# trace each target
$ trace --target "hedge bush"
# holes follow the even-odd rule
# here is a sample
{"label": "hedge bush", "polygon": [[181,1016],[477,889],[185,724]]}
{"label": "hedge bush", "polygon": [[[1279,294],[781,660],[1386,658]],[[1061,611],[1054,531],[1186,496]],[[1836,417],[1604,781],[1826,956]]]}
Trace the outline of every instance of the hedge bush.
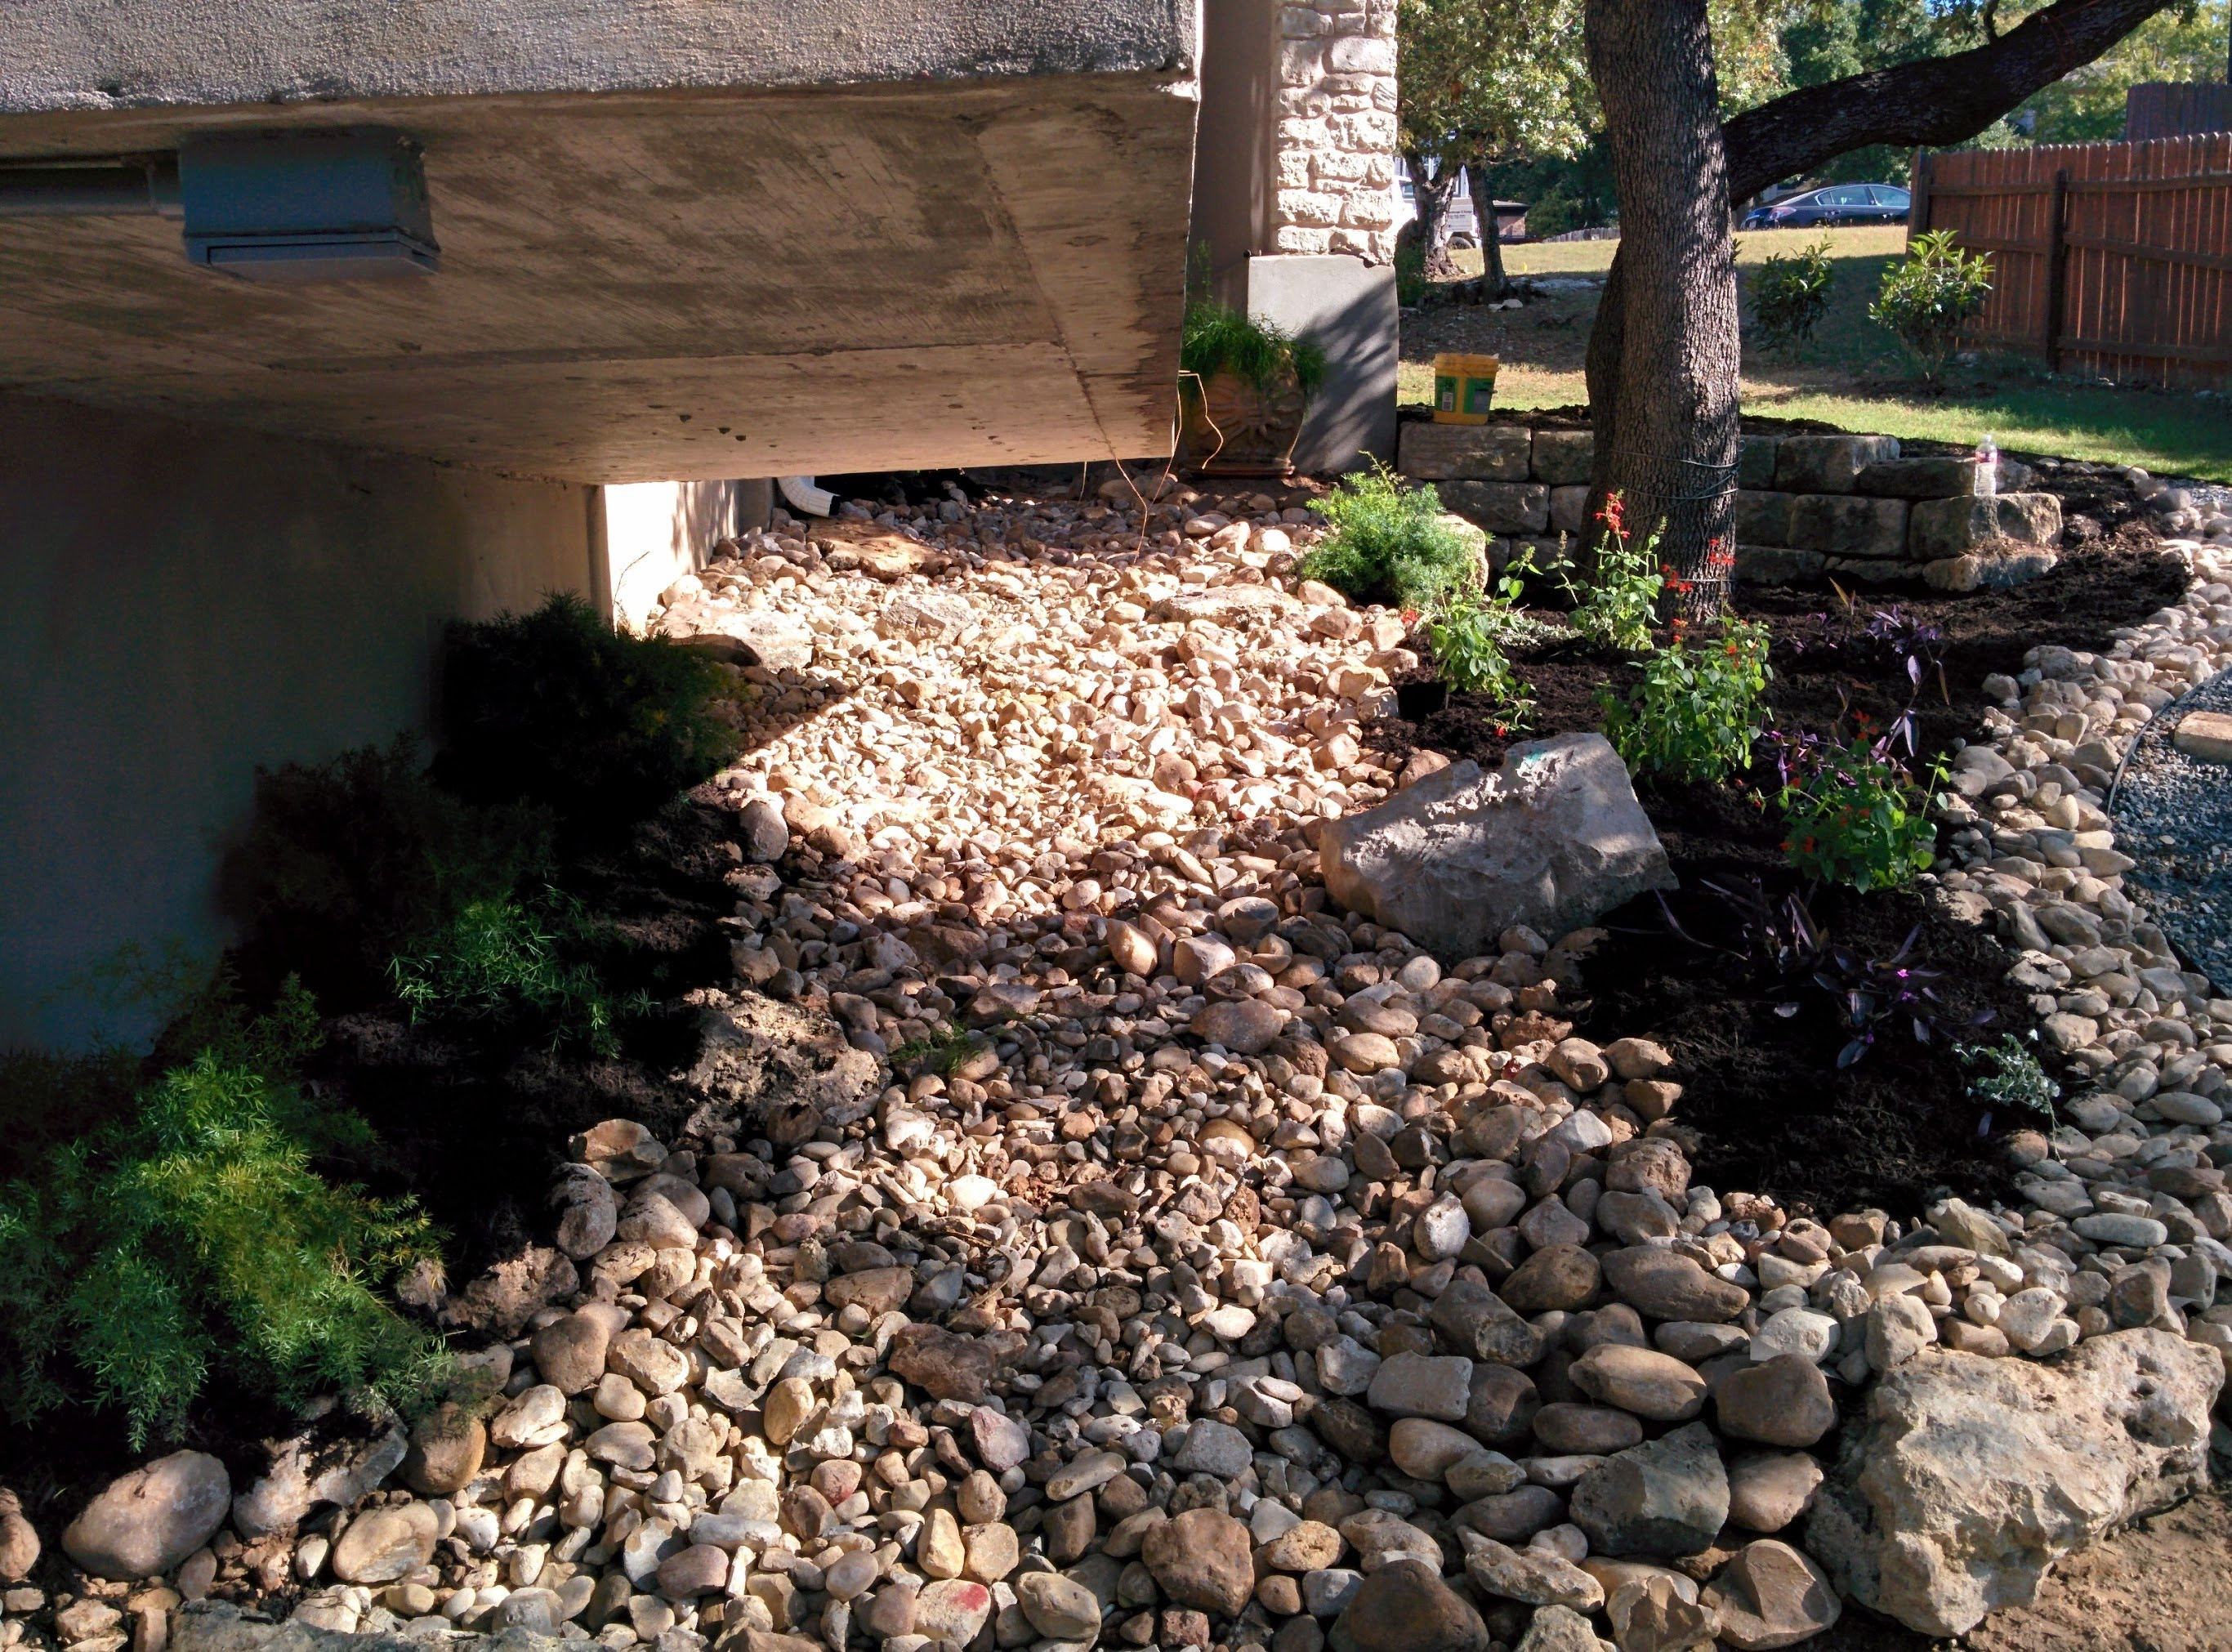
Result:
{"label": "hedge bush", "polygon": [[666,638],[641,638],[613,631],[577,596],[561,593],[533,612],[450,627],[443,696],[444,748],[436,777],[477,802],[528,801],[546,805],[574,825],[611,829],[641,819],[718,771],[740,748],[738,730],[714,709],[732,693],[729,667]]}

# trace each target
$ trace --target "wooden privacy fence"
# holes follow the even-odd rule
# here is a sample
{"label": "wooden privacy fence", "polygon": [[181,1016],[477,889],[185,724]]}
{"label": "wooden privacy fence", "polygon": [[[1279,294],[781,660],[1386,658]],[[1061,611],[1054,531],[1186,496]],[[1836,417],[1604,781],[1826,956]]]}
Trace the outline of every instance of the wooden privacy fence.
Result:
{"label": "wooden privacy fence", "polygon": [[1976,343],[2042,355],[2051,369],[2127,381],[2193,386],[2232,385],[2232,133],[2149,141],[1947,152],[1920,157],[1914,170],[1913,230],[1952,229],[1964,248],[1992,255],[1994,288],[1971,337]]}

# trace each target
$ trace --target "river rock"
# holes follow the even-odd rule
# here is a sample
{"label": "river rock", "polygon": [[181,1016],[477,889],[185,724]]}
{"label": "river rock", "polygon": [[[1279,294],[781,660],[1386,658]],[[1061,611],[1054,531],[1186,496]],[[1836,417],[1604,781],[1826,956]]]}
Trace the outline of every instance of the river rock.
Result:
{"label": "river rock", "polygon": [[369,1510],[351,1521],[332,1549],[331,1564],[335,1576],[347,1584],[380,1584],[393,1582],[424,1566],[431,1557],[438,1532],[437,1517],[430,1504],[412,1502]]}
{"label": "river rock", "polygon": [[1765,1534],[1781,1532],[1809,1507],[1825,1474],[1819,1462],[1808,1454],[1795,1452],[1762,1453],[1740,1459],[1729,1466],[1730,1520],[1747,1530]]}
{"label": "river rock", "polygon": [[1588,1535],[1593,1551],[1611,1556],[1677,1556],[1697,1553],[1710,1547],[1729,1517],[1729,1481],[1710,1429],[1694,1422],[1655,1440],[1617,1454],[1584,1476],[1575,1487],[1570,1501],[1571,1519]]}
{"label": "river rock", "polygon": [[[1477,1359],[1513,1367],[1530,1366],[1542,1357],[1544,1335],[1522,1318],[1514,1304],[1475,1279],[1453,1279],[1444,1290],[1431,1310],[1431,1319],[1447,1344]],[[1379,1390],[1375,1381],[1370,1403],[1380,1406]],[[1405,1366],[1403,1377],[1407,1381],[1415,1372]]]}
{"label": "river rock", "polygon": [[224,1522],[231,1502],[230,1483],[223,1462],[207,1454],[183,1451],[157,1460],[113,1481],[95,1497],[62,1533],[62,1549],[83,1571],[116,1581],[135,1581],[165,1572],[204,1545]]}
{"label": "river rock", "polygon": [[1833,1426],[1838,1413],[1821,1369],[1801,1355],[1787,1352],[1734,1372],[1723,1379],[1713,1396],[1721,1431],[1740,1439],[1791,1448],[1811,1447]]}
{"label": "river rock", "polygon": [[1835,1473],[1820,1492],[1805,1540],[1842,1594],[1932,1636],[1963,1634],[1995,1607],[2030,1603],[2050,1565],[2110,1528],[2167,1506],[2205,1487],[2209,1413],[2226,1376],[2218,1353],[2157,1330],[2133,1330],[2090,1338],[2053,1365],[1931,1349],[1889,1370],[1869,1393],[1865,1426],[1851,1429]]}
{"label": "river rock", "polygon": [[1762,1539],[1746,1545],[1704,1591],[1702,1603],[1717,1620],[1719,1638],[1741,1652],[1768,1652],[1808,1640],[1833,1627],[1843,1608],[1823,1569],[1801,1551],[1776,1540]]}
{"label": "river rock", "polygon": [[1336,1635],[1344,1634],[1359,1652],[1485,1652],[1490,1639],[1479,1612],[1442,1580],[1437,1566],[1406,1558],[1392,1560],[1363,1579],[1336,1625]]}
{"label": "river rock", "polygon": [[1333,899],[1436,951],[1459,957],[1490,950],[1499,932],[1522,924],[1553,937],[1581,927],[1636,895],[1676,884],[1664,849],[1636,798],[1625,766],[1601,735],[1572,734],[1510,747],[1500,768],[1487,772],[1468,759],[1423,778],[1375,807],[1333,821],[1322,829],[1318,842],[1327,890]]}
{"label": "river rock", "polygon": [[1699,1415],[1707,1396],[1706,1380],[1693,1368],[1675,1357],[1640,1347],[1605,1342],[1589,1349],[1573,1362],[1568,1374],[1577,1388],[1598,1401],[1655,1422],[1683,1422]]}
{"label": "river rock", "polygon": [[1732,1320],[1752,1303],[1745,1288],[1712,1275],[1690,1258],[1662,1247],[1631,1247],[1609,1252],[1601,1260],[1606,1284],[1616,1296],[1652,1318],[1716,1324]]}
{"label": "river rock", "polygon": [[1236,1615],[1247,1605],[1256,1583],[1249,1529],[1237,1519],[1210,1507],[1191,1508],[1149,1530],[1141,1550],[1141,1559],[1163,1591],[1179,1604],[1230,1616]]}
{"label": "river rock", "polygon": [[1403,1352],[1384,1361],[1372,1377],[1366,1401],[1372,1409],[1398,1416],[1421,1416],[1453,1422],[1463,1420],[1470,1403],[1473,1361],[1469,1358]]}
{"label": "river rock", "polygon": [[1461,1529],[1468,1576],[1486,1593],[1533,1605],[1559,1604],[1589,1612],[1603,1603],[1605,1592],[1598,1580],[1560,1556],[1541,1548],[1518,1549]]}

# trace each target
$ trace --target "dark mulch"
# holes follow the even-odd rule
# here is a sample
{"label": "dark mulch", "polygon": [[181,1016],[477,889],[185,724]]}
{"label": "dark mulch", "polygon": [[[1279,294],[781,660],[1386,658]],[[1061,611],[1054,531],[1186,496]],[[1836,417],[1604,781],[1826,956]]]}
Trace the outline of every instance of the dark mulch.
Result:
{"label": "dark mulch", "polygon": [[[1664,904],[1648,897],[1606,917],[1612,935],[1591,962],[1584,1029],[1604,1038],[1651,1031],[1674,1053],[1686,1092],[1677,1117],[1704,1133],[1699,1176],[1718,1189],[1767,1192],[1827,1211],[1872,1204],[1909,1215],[1941,1187],[1982,1196],[2008,1192],[2005,1176],[1942,1034],[1925,1045],[1903,1028],[1885,1033],[1860,1061],[1839,1070],[1836,1059],[1851,1038],[1833,997],[1806,976],[1777,979],[1723,949],[1742,950],[1730,900],[1708,888],[1753,879],[1770,902],[1797,893],[1833,943],[1863,960],[1891,957],[1919,926],[1904,963],[1932,973],[1941,1027],[1960,1033],[1976,1014],[1993,1013],[1978,1037],[2027,1025],[2023,996],[2002,984],[2007,959],[1988,934],[1935,910],[1918,893],[1806,890],[1783,861],[1771,766],[1762,765],[1744,785],[1644,785],[1639,791],[1683,884]],[[2017,591],[1949,597],[1923,592],[1859,597],[1861,610],[1891,605],[1944,632],[1943,683],[1930,681],[1917,714],[1925,757],[1975,732],[1986,705],[1982,683],[1989,673],[2019,674],[2025,651],[2041,643],[2105,650],[2115,628],[2137,623],[2183,593],[2183,567],[2136,529],[2069,551],[2052,574]],[[1807,645],[1835,596],[1828,591],[1740,592],[1737,611],[1768,625],[1774,638],[1770,709],[1778,727],[1827,732],[1864,713],[1883,724],[1907,706],[1909,684],[1896,661],[1853,647],[1827,651]],[[1516,661],[1537,702],[1528,729],[1502,733],[1478,696],[1457,696],[1417,723],[1386,719],[1374,729],[1375,742],[1399,756],[1418,747],[1491,765],[1516,741],[1601,727],[1597,688],[1634,680],[1627,660],[1567,644],[1522,656]]]}

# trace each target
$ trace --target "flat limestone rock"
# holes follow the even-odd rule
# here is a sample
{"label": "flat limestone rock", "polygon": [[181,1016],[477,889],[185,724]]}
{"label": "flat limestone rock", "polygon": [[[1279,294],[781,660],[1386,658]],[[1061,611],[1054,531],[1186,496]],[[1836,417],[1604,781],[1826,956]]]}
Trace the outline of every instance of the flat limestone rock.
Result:
{"label": "flat limestone rock", "polygon": [[1930,1349],[1893,1368],[1871,1390],[1865,1424],[1849,1428],[1839,1467],[1821,1490],[1806,1532],[1806,1549],[1824,1565],[1839,1593],[1932,1636],[1962,1635],[1998,1606],[2030,1603],[2052,1563],[2118,1526],[2166,1507],[2207,1487],[2209,1413],[2225,1377],[2216,1351],[2155,1330],[2132,1330],[2090,1338],[2054,1365]]}
{"label": "flat limestone rock", "polygon": [[2183,716],[2172,739],[2177,749],[2198,760],[2214,762],[2232,762],[2232,714],[2195,710]]}
{"label": "flat limestone rock", "polygon": [[1488,772],[1468,760],[1429,775],[1372,809],[1328,823],[1318,841],[1326,884],[1333,899],[1439,954],[1463,956],[1494,950],[1495,937],[1512,926],[1525,925],[1548,937],[1567,934],[1644,891],[1676,886],[1664,850],[1636,798],[1625,766],[1601,735],[1572,734],[1511,747],[1501,768]]}

